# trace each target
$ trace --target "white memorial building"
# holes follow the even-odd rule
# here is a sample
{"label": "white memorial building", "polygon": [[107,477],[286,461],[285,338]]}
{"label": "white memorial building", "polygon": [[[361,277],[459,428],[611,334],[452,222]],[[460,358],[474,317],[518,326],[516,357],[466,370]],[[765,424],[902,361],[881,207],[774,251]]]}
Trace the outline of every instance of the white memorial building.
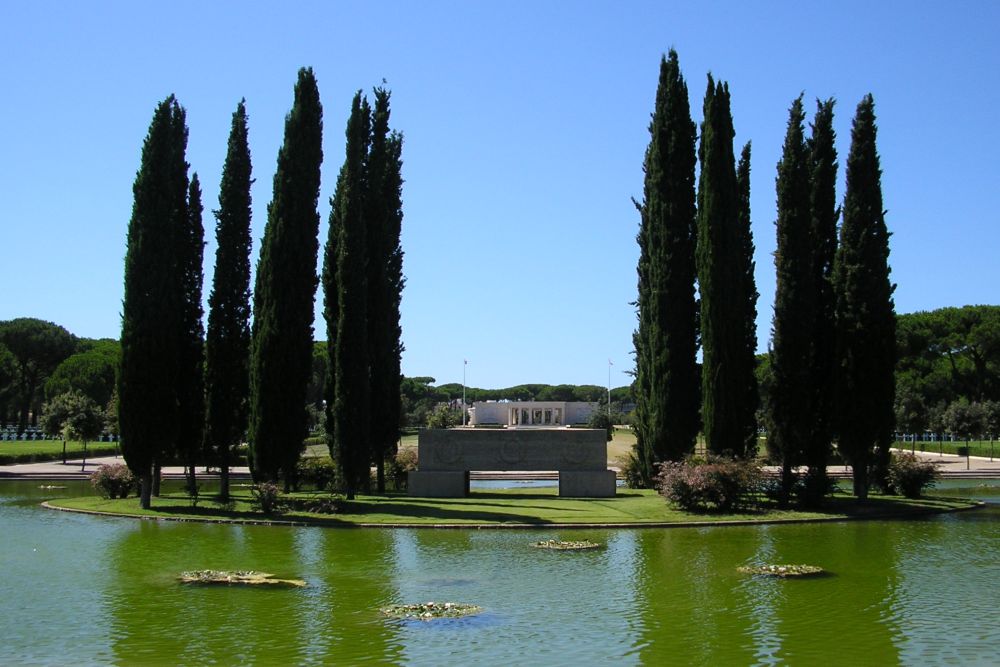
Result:
{"label": "white memorial building", "polygon": [[502,425],[508,428],[556,428],[572,425],[586,424],[597,407],[596,403],[584,402],[535,401],[489,401],[485,402],[475,402],[469,412],[471,426],[484,425]]}

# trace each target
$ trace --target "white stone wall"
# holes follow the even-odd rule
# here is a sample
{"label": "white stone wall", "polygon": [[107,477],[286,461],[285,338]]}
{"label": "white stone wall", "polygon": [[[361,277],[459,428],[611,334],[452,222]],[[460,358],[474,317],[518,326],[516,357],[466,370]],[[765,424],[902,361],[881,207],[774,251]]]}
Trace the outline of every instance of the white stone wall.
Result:
{"label": "white stone wall", "polygon": [[552,410],[552,420],[555,421],[555,414],[557,409],[561,415],[559,423],[543,424],[529,424],[519,418],[517,426],[537,427],[541,426],[558,427],[569,425],[586,424],[598,404],[585,402],[529,401],[491,402],[474,402],[470,421],[470,425],[491,424],[497,424],[514,426],[510,418],[510,410],[528,411],[529,418],[528,423],[534,419],[538,422],[536,411],[541,410],[544,416],[546,410]]}

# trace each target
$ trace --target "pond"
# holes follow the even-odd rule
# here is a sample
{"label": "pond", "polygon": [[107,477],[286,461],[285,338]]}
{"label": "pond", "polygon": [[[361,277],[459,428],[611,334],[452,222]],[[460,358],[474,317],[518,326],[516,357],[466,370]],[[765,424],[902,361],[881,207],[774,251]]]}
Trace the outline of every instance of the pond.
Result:
{"label": "pond", "polygon": [[[994,602],[1000,598],[1000,489],[989,487],[942,490],[988,501],[986,509],[918,520],[777,526],[615,530],[538,530],[322,529],[156,522],[69,514],[38,507],[43,498],[87,493],[82,483],[63,490],[41,490],[36,482],[0,482],[0,562],[4,567],[0,617],[4,664],[80,665],[291,664],[667,664],[996,664],[1000,633]],[[300,589],[197,588],[175,582],[181,570],[206,569],[257,569],[308,582]],[[386,620],[377,611],[386,605],[433,600],[473,603],[485,608],[480,616],[427,622]],[[799,580],[778,580],[739,574],[736,567],[764,563],[808,563],[825,567],[831,576]],[[598,541],[608,546],[598,551],[560,552],[531,548],[530,543],[547,539]]]}

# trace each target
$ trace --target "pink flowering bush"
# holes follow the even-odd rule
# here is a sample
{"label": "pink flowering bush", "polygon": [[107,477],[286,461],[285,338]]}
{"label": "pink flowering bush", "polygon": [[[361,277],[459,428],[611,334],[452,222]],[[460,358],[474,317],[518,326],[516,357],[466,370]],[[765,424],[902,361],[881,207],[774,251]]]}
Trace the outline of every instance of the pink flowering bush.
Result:
{"label": "pink flowering bush", "polygon": [[744,510],[756,505],[762,479],[762,470],[755,462],[709,455],[708,459],[690,458],[682,462],[669,462],[661,465],[656,481],[660,493],[671,503],[684,510],[714,510],[722,512],[731,512]]}
{"label": "pink flowering bush", "polygon": [[120,498],[127,498],[130,492],[137,489],[137,480],[125,464],[118,463],[100,465],[90,476],[90,481],[93,487],[102,497],[111,499]]}

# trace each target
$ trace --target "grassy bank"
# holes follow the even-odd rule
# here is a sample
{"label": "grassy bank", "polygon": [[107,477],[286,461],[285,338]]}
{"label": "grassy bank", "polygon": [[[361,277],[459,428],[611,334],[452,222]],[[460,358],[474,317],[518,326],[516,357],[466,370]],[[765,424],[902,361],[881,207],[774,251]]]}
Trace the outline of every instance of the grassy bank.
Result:
{"label": "grassy bank", "polygon": [[[933,498],[912,500],[895,497],[874,497],[862,504],[847,496],[836,496],[822,511],[795,511],[766,507],[756,511],[732,514],[683,512],[672,508],[654,491],[620,489],[617,497],[606,499],[575,499],[557,497],[554,487],[473,492],[468,498],[411,498],[404,495],[366,496],[344,503],[342,513],[327,515],[296,511],[267,516],[252,509],[249,488],[235,488],[234,502],[230,508],[203,496],[195,507],[186,495],[176,494],[153,499],[151,510],[141,510],[138,499],[110,500],[94,497],[59,499],[49,504],[62,508],[129,516],[185,520],[218,521],[298,522],[332,526],[385,525],[490,525],[609,524],[648,525],[672,523],[689,524],[839,519],[892,516],[901,517],[967,508],[973,504],[960,499]],[[319,493],[299,493],[288,496],[299,501],[330,497]]]}
{"label": "grassy bank", "polygon": [[[59,440],[50,440],[32,441],[0,441],[0,465],[6,465],[61,460],[63,455],[63,442]],[[87,448],[87,457],[114,455],[118,453],[117,443],[105,442],[89,442]],[[66,453],[67,459],[81,459],[84,453],[83,443],[76,441],[66,441]]]}

